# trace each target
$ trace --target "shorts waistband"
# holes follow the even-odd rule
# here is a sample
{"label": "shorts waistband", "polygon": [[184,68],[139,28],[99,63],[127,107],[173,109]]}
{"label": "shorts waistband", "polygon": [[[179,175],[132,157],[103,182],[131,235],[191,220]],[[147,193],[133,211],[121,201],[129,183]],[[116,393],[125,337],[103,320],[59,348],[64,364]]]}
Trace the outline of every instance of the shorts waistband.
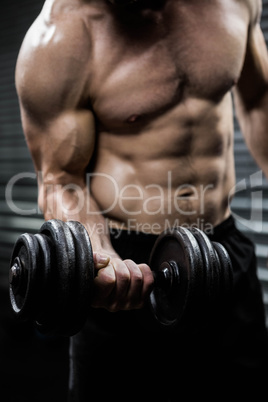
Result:
{"label": "shorts waistband", "polygon": [[[112,228],[111,227],[110,232],[111,238],[116,239],[123,239],[136,238],[140,240],[145,239],[143,240],[155,239],[159,236],[158,234],[148,233],[133,230],[124,230]],[[237,230],[236,226],[235,221],[232,215],[231,215],[219,224],[214,227],[212,233],[207,234],[209,238],[216,241],[216,239],[220,238],[224,235],[229,234]]]}
{"label": "shorts waistband", "polygon": [[237,231],[237,227],[236,226],[234,217],[231,214],[230,216],[219,224],[214,227],[212,233],[207,235],[211,241],[216,241],[221,242],[221,240],[223,240],[231,234]]}

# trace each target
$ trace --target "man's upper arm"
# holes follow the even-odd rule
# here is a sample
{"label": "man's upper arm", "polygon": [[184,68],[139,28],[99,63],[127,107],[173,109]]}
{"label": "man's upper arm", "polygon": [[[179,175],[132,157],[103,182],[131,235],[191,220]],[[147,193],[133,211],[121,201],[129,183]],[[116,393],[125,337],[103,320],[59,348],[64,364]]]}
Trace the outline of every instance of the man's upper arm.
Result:
{"label": "man's upper arm", "polygon": [[37,170],[42,170],[44,175],[50,173],[63,178],[64,174],[78,177],[82,175],[93,153],[95,137],[94,117],[88,106],[85,90],[88,75],[86,70],[88,65],[86,61],[79,63],[78,58],[73,57],[72,49],[68,47],[68,40],[60,42],[51,40],[48,44],[39,43],[36,47],[36,30],[41,27],[36,23],[31,28],[25,38],[18,58],[16,72],[16,86],[20,104],[23,128],[28,146],[31,152],[34,163]]}
{"label": "man's upper arm", "polygon": [[249,21],[247,44],[244,63],[238,83],[237,88],[240,98],[240,99],[244,105],[245,110],[249,110],[254,109],[267,91],[268,85],[268,59],[267,46],[260,26],[261,12],[262,9],[260,0],[250,2],[253,4]]}
{"label": "man's upper arm", "polygon": [[[248,34],[248,38],[244,64],[240,78],[237,85],[234,89],[234,97],[236,113],[240,127],[245,139],[247,146],[253,157],[268,179],[268,150],[267,146],[268,120],[268,59],[267,46],[260,25],[260,19],[257,12],[249,25]],[[257,0],[254,4],[258,4]]]}

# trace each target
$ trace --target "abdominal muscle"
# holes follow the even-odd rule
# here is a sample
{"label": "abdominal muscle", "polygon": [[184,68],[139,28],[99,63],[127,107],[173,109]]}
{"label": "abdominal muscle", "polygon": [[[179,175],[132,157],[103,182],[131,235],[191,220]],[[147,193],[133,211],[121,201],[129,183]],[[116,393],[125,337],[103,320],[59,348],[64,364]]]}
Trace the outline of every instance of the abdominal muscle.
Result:
{"label": "abdominal muscle", "polygon": [[196,226],[208,233],[213,231],[213,227],[229,216],[230,212],[229,206],[231,190],[234,185],[233,134],[231,97],[229,93],[218,106],[213,106],[207,102],[192,99],[154,119],[125,125],[119,130],[105,130],[100,126],[95,168],[93,174],[89,174],[88,184],[92,195],[110,227],[157,234],[173,226]]}

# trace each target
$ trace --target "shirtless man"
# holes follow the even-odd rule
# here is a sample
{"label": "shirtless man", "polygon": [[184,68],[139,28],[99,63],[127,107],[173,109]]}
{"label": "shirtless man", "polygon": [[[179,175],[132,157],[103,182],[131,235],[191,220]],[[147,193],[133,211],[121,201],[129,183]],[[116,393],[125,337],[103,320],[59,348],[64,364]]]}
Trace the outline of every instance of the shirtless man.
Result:
{"label": "shirtless man", "polygon": [[[201,379],[205,390],[212,379],[229,384],[247,378],[242,386],[256,385],[261,373],[267,374],[267,342],[260,286],[256,274],[256,264],[253,246],[236,228],[229,207],[230,194],[235,182],[233,146],[233,122],[232,93],[240,124],[247,144],[256,161],[268,178],[268,60],[266,46],[260,27],[261,0],[46,0],[42,11],[27,33],[18,58],[16,80],[24,131],[39,178],[39,204],[46,219],[78,220],[88,229],[93,247],[97,274],[90,318],[85,329],[71,340],[70,401],[87,401],[93,393],[99,401],[113,396],[120,400],[120,389],[127,390],[129,396],[122,395],[122,400],[157,400],[166,401],[178,399],[178,386],[181,391],[189,378],[194,382]],[[196,334],[168,332],[141,324],[145,303],[153,284],[152,274],[147,264],[152,245],[160,231],[177,224],[202,226],[213,240],[220,240],[228,249],[234,266],[235,284],[233,307],[229,317]]]}

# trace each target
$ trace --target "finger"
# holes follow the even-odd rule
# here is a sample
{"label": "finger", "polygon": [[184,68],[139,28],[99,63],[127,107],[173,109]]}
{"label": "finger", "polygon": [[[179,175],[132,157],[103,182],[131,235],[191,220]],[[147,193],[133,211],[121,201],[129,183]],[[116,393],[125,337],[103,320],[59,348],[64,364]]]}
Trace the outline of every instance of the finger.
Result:
{"label": "finger", "polygon": [[106,307],[107,298],[112,294],[116,284],[116,278],[115,271],[112,264],[109,264],[107,267],[99,269],[96,276],[94,280],[93,295],[91,303],[92,307],[97,307],[101,308]]}
{"label": "finger", "polygon": [[106,255],[95,252],[93,252],[93,257],[94,265],[95,269],[100,269],[105,267],[108,266],[108,265],[110,261],[110,257]]}
{"label": "finger", "polygon": [[154,279],[153,274],[150,268],[147,264],[139,264],[138,266],[141,271],[143,275],[143,287],[141,293],[141,298],[143,301],[144,303],[149,297],[149,296],[153,289],[154,285]]}
{"label": "finger", "polygon": [[130,282],[127,295],[124,309],[127,310],[133,309],[140,308],[142,301],[143,278],[143,274],[139,267],[136,263],[131,260],[125,260],[124,262],[128,269],[130,273]]}
{"label": "finger", "polygon": [[124,309],[125,302],[127,295],[130,283],[131,276],[128,268],[123,261],[119,259],[114,259],[112,263],[114,269],[116,280],[115,286],[112,293],[109,298],[107,309],[112,312],[115,312]]}

